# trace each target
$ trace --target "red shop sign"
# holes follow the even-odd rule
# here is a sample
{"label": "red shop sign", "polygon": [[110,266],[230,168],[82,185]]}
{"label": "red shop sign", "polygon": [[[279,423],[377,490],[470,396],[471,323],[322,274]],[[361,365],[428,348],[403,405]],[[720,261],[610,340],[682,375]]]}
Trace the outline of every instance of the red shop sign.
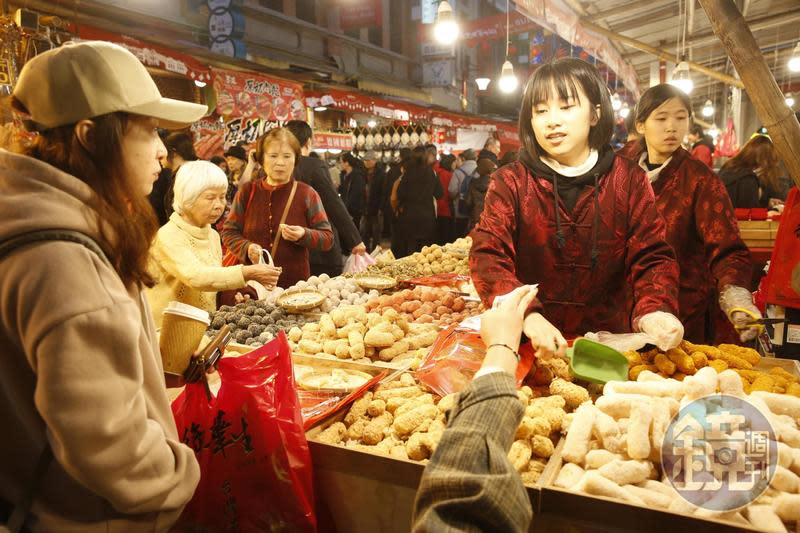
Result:
{"label": "red shop sign", "polygon": [[[498,14],[468,22],[465,26],[463,32],[464,40],[468,46],[473,46],[485,40],[505,39],[506,31],[506,14]],[[527,16],[519,12],[515,11],[509,14],[509,30],[511,34],[515,34],[538,29],[540,26],[533,21]]]}
{"label": "red shop sign", "polygon": [[353,150],[353,140],[352,135],[347,134],[324,132],[315,132],[313,138],[313,146],[317,149],[336,149],[346,151]]}
{"label": "red shop sign", "polygon": [[305,120],[305,106],[302,85],[298,83],[255,73],[226,70],[213,68],[215,89],[217,94],[217,113],[223,116],[250,117],[256,117],[268,122],[274,121],[281,122],[294,119]]}
{"label": "red shop sign", "polygon": [[372,1],[350,2],[339,7],[341,30],[347,30],[375,26],[380,27],[382,24],[382,0],[370,0]]}
{"label": "red shop sign", "polygon": [[207,83],[211,80],[211,71],[208,67],[190,56],[178,53],[163,47],[143,42],[128,36],[108,32],[89,26],[81,25],[78,29],[78,36],[80,40],[98,40],[111,42],[124,47],[136,56],[144,65],[183,75],[191,79]]}

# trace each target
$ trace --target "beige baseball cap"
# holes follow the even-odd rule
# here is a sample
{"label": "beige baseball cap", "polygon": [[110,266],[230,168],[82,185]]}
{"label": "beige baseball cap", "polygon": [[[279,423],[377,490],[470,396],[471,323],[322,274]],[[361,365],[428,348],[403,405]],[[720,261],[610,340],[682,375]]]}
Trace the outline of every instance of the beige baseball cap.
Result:
{"label": "beige baseball cap", "polygon": [[207,106],[163,97],[144,65],[128,50],[118,45],[102,41],[87,41],[76,43],[69,43],[36,56],[24,65],[12,95],[25,107],[24,111],[39,131],[75,123],[79,121],[114,112],[124,112],[158,119],[162,128],[179,129],[187,126],[203,117],[207,111]]}

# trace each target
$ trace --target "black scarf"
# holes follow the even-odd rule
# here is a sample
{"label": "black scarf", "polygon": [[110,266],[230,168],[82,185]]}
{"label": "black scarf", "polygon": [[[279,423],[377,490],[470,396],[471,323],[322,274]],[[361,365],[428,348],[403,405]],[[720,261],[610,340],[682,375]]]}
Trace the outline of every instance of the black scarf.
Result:
{"label": "black scarf", "polygon": [[581,192],[587,186],[593,186],[595,209],[592,233],[591,268],[595,268],[599,254],[597,239],[597,234],[600,222],[599,191],[599,184],[600,178],[606,175],[612,167],[615,155],[614,151],[609,145],[599,151],[597,162],[591,170],[581,176],[567,177],[559,174],[539,159],[524,151],[520,154],[519,159],[534,176],[541,177],[553,183],[556,224],[556,240],[559,248],[563,248],[565,244],[565,238],[562,231],[559,204],[559,199],[563,200],[568,212],[572,213]]}

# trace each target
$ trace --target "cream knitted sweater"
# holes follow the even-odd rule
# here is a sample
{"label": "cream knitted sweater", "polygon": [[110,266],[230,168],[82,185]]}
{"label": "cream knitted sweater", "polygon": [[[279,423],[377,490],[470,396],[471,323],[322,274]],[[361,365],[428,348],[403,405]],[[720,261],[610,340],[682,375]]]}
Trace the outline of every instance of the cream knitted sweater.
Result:
{"label": "cream knitted sweater", "polygon": [[246,285],[242,266],[222,267],[222,253],[220,235],[208,225],[202,228],[191,225],[176,213],[172,213],[167,224],[159,229],[151,253],[151,272],[156,277],[157,285],[146,292],[157,328],[161,326],[162,313],[170,301],[174,300],[206,310],[213,314],[216,308],[216,292],[221,291],[242,288]]}

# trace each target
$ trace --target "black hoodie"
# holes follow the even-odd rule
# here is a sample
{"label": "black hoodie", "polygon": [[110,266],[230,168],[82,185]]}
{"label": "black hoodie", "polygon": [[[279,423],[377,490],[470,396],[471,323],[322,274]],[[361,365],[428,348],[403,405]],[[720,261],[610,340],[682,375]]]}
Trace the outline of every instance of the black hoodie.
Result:
{"label": "black hoodie", "polygon": [[734,208],[756,208],[761,207],[759,196],[759,182],[755,173],[749,169],[736,169],[724,168],[720,170],[719,177],[723,182],[727,190]]}
{"label": "black hoodie", "polygon": [[560,212],[558,207],[559,199],[563,200],[568,212],[572,212],[583,189],[589,186],[593,187],[595,209],[593,225],[592,260],[592,268],[594,269],[599,252],[597,245],[597,233],[600,222],[600,211],[598,203],[599,184],[612,168],[615,155],[612,146],[606,146],[599,151],[598,160],[594,167],[584,175],[573,177],[567,177],[559,174],[541,160],[525,151],[520,153],[519,159],[534,176],[541,177],[553,183],[556,220],[556,240],[560,249],[565,246],[565,238],[562,230]]}

